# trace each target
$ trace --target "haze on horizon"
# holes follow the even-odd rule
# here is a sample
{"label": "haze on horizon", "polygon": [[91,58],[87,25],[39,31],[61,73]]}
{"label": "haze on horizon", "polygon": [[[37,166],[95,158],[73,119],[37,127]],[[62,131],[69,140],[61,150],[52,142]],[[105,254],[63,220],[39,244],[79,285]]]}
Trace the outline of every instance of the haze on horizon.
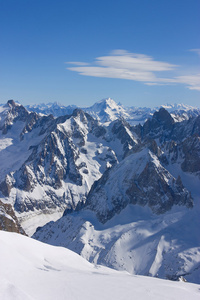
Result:
{"label": "haze on horizon", "polygon": [[199,35],[200,21],[199,17],[200,5],[198,0],[182,0],[162,2],[158,0],[152,1],[146,0],[104,1],[99,2],[90,0],[82,1],[78,0],[73,2],[66,1],[40,0],[31,1],[21,0],[1,1],[0,20],[2,30],[0,36],[1,49],[0,64],[0,103],[4,103],[10,99],[26,104],[57,101],[65,105],[89,106],[104,98],[110,97],[126,106],[142,106],[153,107],[168,103],[182,103],[194,106],[200,107],[200,42]]}

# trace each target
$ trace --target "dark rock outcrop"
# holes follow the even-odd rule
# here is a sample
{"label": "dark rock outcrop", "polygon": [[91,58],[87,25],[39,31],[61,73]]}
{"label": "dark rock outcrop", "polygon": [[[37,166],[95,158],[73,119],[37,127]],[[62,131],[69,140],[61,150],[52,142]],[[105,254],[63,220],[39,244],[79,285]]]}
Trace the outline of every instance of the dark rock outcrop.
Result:
{"label": "dark rock outcrop", "polygon": [[20,233],[25,235],[25,233],[21,226],[20,225],[16,216],[11,205],[9,204],[7,204],[3,203],[0,199],[0,230],[12,232]]}

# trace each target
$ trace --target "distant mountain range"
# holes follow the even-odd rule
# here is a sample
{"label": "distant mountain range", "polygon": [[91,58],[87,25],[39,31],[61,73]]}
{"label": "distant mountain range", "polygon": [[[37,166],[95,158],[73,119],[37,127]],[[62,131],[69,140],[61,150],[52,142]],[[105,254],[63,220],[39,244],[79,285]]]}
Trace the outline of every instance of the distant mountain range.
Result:
{"label": "distant mountain range", "polygon": [[69,107],[67,114],[61,115],[65,108],[59,105],[53,105],[60,117],[48,113],[45,109],[52,109],[52,104],[38,112],[31,112],[21,105],[11,100],[0,107],[0,229],[10,231],[21,232],[47,243],[66,247],[76,252],[91,262],[100,264],[135,274],[146,275],[177,280],[183,277],[191,282],[200,283],[200,243],[199,234],[200,220],[199,216],[200,210],[200,110],[188,106],[178,105],[161,107],[157,110],[126,108],[116,104],[112,99],[106,99],[84,109]]}
{"label": "distant mountain range", "polygon": [[[196,116],[200,114],[200,109],[188,105],[180,104],[173,104],[163,105],[159,107],[152,108],[142,107],[125,107],[120,104],[121,103],[117,104],[112,98],[108,98],[100,101],[96,103],[90,107],[82,108],[84,107],[79,107],[84,111],[88,113],[95,119],[96,119],[102,123],[110,122],[122,117],[123,118],[128,121],[131,125],[135,125],[139,123],[143,124],[147,119],[152,117],[153,113],[158,110],[162,107],[172,114],[175,121],[185,120],[191,117]],[[56,117],[62,116],[63,115],[72,114],[73,110],[78,107],[74,105],[65,106],[56,102],[52,103],[33,105],[29,105],[25,106],[28,111],[45,114],[46,115],[51,114]]]}

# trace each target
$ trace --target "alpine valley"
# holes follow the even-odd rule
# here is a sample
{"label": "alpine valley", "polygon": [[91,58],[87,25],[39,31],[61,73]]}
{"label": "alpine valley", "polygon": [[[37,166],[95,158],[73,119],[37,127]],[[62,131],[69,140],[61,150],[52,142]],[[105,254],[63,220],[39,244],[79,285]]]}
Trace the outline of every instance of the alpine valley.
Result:
{"label": "alpine valley", "polygon": [[[200,110],[186,105],[166,105],[152,109],[148,108],[124,107],[109,98],[98,102],[87,108],[80,108],[73,106],[64,106],[57,103],[42,105],[23,106],[11,100],[0,107],[0,229],[24,234],[51,245],[65,247],[77,253],[94,265],[100,265],[137,275],[143,275],[174,280],[184,280],[200,284],[200,149]],[[33,247],[39,247],[37,243]]]}

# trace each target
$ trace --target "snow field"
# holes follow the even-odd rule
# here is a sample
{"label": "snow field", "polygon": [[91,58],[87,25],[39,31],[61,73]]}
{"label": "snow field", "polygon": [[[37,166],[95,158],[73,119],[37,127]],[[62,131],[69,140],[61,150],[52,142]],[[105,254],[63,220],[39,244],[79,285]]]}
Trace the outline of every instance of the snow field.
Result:
{"label": "snow field", "polygon": [[195,300],[199,299],[200,293],[198,285],[181,282],[174,282],[153,278],[138,276],[133,276],[126,273],[113,270],[105,267],[92,265],[81,257],[69,250],[64,248],[50,246],[21,235],[0,231],[0,300],[45,300],[43,299],[53,300],[57,299],[62,300],[70,299],[71,300],[98,300],[103,299],[108,300],[112,299],[123,300],[135,299],[142,300],[179,299],[186,300],[191,299]]}

